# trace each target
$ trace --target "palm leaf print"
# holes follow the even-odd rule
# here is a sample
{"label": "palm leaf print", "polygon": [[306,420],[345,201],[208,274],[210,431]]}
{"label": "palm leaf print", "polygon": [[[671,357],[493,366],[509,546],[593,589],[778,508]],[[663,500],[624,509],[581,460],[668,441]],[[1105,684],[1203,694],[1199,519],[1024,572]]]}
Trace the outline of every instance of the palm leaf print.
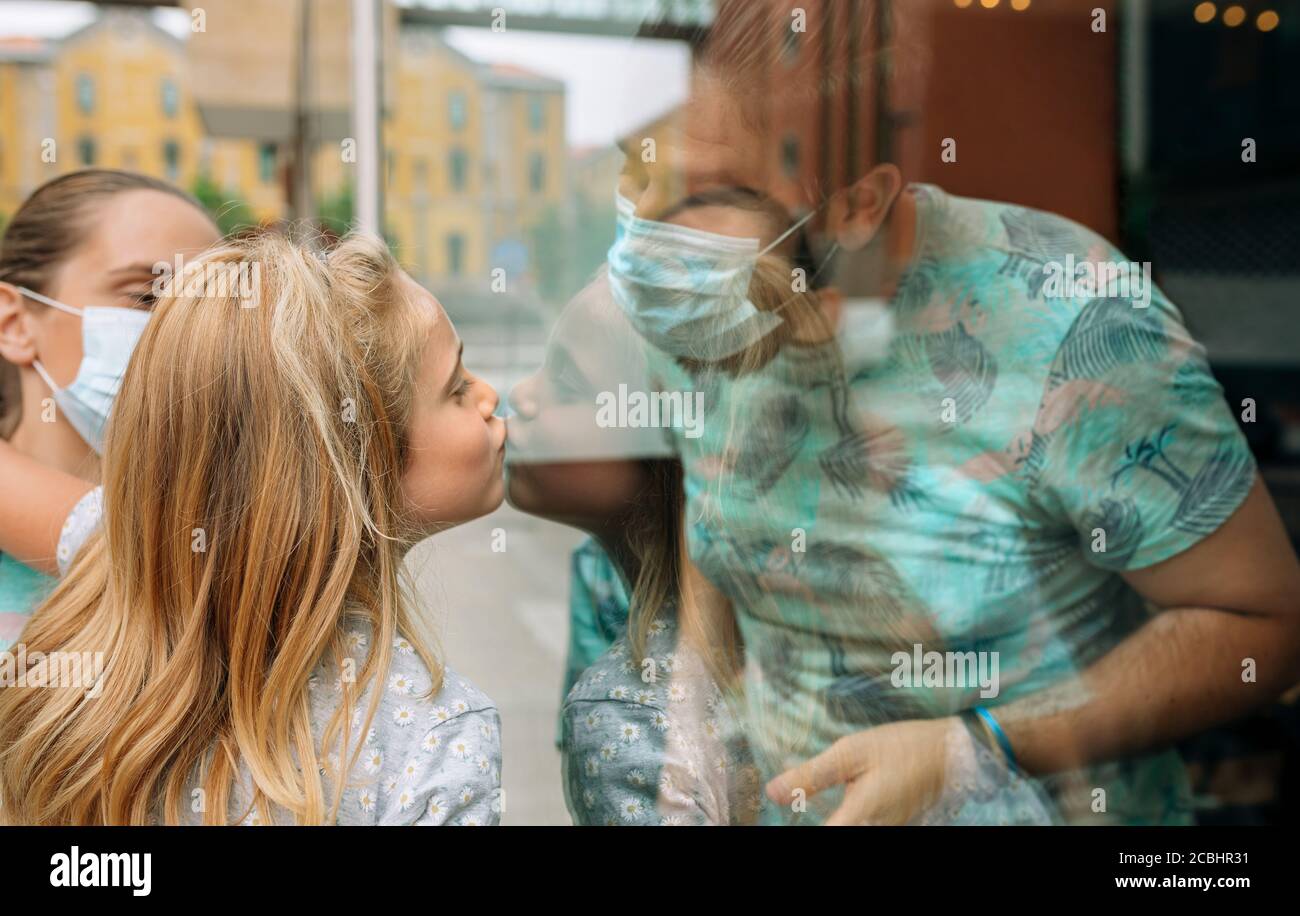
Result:
{"label": "palm leaf print", "polygon": [[954,398],[958,422],[966,422],[988,401],[997,379],[998,367],[995,357],[982,343],[968,333],[961,322],[944,332],[930,335],[926,339],[927,351],[932,372],[943,387],[945,396]]}
{"label": "palm leaf print", "polygon": [[1115,487],[1124,476],[1139,468],[1154,474],[1180,493],[1184,493],[1192,479],[1170,459],[1165,450],[1166,443],[1170,441],[1176,424],[1170,423],[1162,427],[1153,437],[1145,435],[1135,442],[1130,442],[1125,446],[1122,465],[1111,477],[1111,487]]}
{"label": "palm leaf print", "polygon": [[1042,536],[1023,529],[1005,539],[997,529],[985,529],[974,533],[971,542],[997,556],[988,566],[983,590],[986,596],[1017,593],[1051,576],[1069,560],[1074,552],[1068,543],[1049,542],[1044,546],[1035,546]]}
{"label": "palm leaf print", "polygon": [[939,272],[939,265],[928,253],[901,277],[890,306],[899,314],[923,308],[929,303],[937,284],[936,279]]}
{"label": "palm leaf print", "polygon": [[1079,233],[1073,225],[1059,217],[1038,211],[1018,208],[1010,208],[1001,212],[1001,219],[1005,228],[1010,249],[999,271],[1000,275],[1018,277],[1025,282],[1027,295],[1033,300],[1039,297],[1047,280],[1046,265],[1050,262],[1060,263],[1067,255],[1079,253],[1082,243]]}
{"label": "palm leaf print", "polygon": [[1173,520],[1174,526],[1180,530],[1199,535],[1208,535],[1218,528],[1235,510],[1250,489],[1254,478],[1254,463],[1249,451],[1232,443],[1221,444],[1192,478],[1183,493]]}
{"label": "palm leaf print", "polygon": [[1069,253],[1079,253],[1080,245],[1079,232],[1069,222],[1057,216],[1040,211],[1018,208],[1009,208],[1000,214],[1010,245],[1015,252],[1040,263],[1062,260]]}
{"label": "palm leaf print", "polygon": [[1193,352],[1179,367],[1173,379],[1173,396],[1183,405],[1194,404],[1219,395],[1214,381],[1203,351],[1198,347],[1199,352]]}
{"label": "palm leaf print", "polygon": [[906,513],[917,509],[929,502],[930,498],[923,488],[917,483],[914,471],[909,468],[905,474],[897,481],[889,491],[889,497],[891,504],[896,510]]}
{"label": "palm leaf print", "polygon": [[782,395],[768,399],[758,408],[753,424],[741,434],[734,470],[737,491],[744,495],[757,496],[766,493],[790,466],[809,432],[810,422],[806,409],[796,395]]}
{"label": "palm leaf print", "polygon": [[830,385],[833,416],[840,439],[819,456],[819,465],[837,491],[851,498],[859,497],[862,492],[862,482],[867,474],[868,443],[864,432],[857,430],[849,417],[849,390],[841,381]]}
{"label": "palm leaf print", "polygon": [[836,604],[851,608],[856,613],[861,613],[871,626],[878,628],[892,627],[918,611],[919,602],[891,563],[881,555],[869,549],[841,543],[819,544],[809,548],[809,556],[815,557],[817,567],[828,571],[828,581],[813,582],[816,594],[832,597]]}
{"label": "palm leaf print", "polygon": [[851,499],[862,495],[862,482],[866,476],[866,459],[868,444],[865,435],[859,432],[852,432],[825,450],[818,460],[822,471],[837,491]]}
{"label": "palm leaf print", "polygon": [[1135,309],[1129,300],[1113,299],[1096,300],[1084,307],[1072,324],[1058,350],[1051,374],[1054,385],[1070,379],[1099,379],[1116,366],[1159,359],[1166,351],[1168,341],[1159,314],[1153,309]]}
{"label": "palm leaf print", "polygon": [[[1091,555],[1095,563],[1105,569],[1125,569],[1143,540],[1144,529],[1139,510],[1134,500],[1130,498],[1121,499],[1104,498],[1096,509],[1084,516],[1084,536],[1087,541],[1085,548]],[[1105,551],[1092,552],[1092,530],[1101,529],[1105,537]]]}
{"label": "palm leaf print", "polygon": [[889,561],[873,550],[841,543],[809,546],[822,576],[809,572],[815,594],[830,600],[831,619],[841,619],[847,612],[863,622],[853,643],[856,658],[868,661],[874,670],[860,670],[847,664],[844,643],[835,635],[821,634],[830,654],[830,666],[834,681],[820,692],[825,711],[838,721],[864,725],[923,716],[924,710],[914,697],[893,688],[885,661],[894,650],[917,641],[932,642],[922,605]]}
{"label": "palm leaf print", "polygon": [[909,376],[920,371],[929,371],[929,362],[926,350],[927,334],[906,333],[895,335],[890,342],[885,370],[886,375],[904,374]]}
{"label": "palm leaf print", "polygon": [[1051,433],[1033,432],[1029,449],[1023,458],[1019,460],[1016,472],[1026,484],[1031,489],[1037,486],[1041,475],[1047,464],[1047,454],[1051,439]]}
{"label": "palm leaf print", "polygon": [[895,721],[926,718],[933,714],[915,697],[893,686],[888,673],[879,675],[855,674],[838,678],[821,691],[821,701],[828,714],[837,721],[863,727]]}

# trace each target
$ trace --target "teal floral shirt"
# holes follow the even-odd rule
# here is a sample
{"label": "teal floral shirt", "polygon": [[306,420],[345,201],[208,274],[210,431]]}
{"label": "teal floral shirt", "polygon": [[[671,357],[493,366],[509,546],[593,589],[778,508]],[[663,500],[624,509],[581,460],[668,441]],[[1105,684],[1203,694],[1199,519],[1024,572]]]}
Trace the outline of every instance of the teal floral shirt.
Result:
{"label": "teal floral shirt", "polygon": [[[1066,297],[1048,281],[1057,265],[1106,265],[1127,260],[1101,237],[1061,217],[1015,206],[954,197],[933,186],[912,186],[919,208],[915,258],[889,306],[895,323],[884,360],[857,359],[858,343],[786,347],[761,370],[736,377],[709,370],[688,371],[662,353],[651,353],[658,390],[704,391],[703,435],[674,437],[686,471],[688,541],[692,561],[733,602],[747,651],[745,732],[763,781],[824,750],[838,738],[886,721],[946,715],[977,705],[991,707],[1065,684],[1144,624],[1155,611],[1118,575],[1177,556],[1211,533],[1233,513],[1253,485],[1256,464],[1199,347],[1163,293]],[[1189,823],[1189,787],[1177,753],[1168,751],[1061,774],[1041,783],[1064,821],[1074,823]],[[937,685],[899,677],[899,654],[964,652],[998,663],[996,692],[957,678]],[[776,821],[813,823],[838,801],[832,793],[802,816],[771,811]],[[1057,703],[1085,703],[1078,690],[1056,695]]]}
{"label": "teal floral shirt", "polygon": [[563,692],[565,697],[580,677],[623,634],[627,627],[630,599],[627,587],[611,561],[595,540],[588,538],[571,554],[570,596],[570,632]]}
{"label": "teal floral shirt", "polygon": [[0,651],[6,651],[19,640],[21,632],[35,607],[46,597],[56,584],[55,580],[8,556],[0,553]]}

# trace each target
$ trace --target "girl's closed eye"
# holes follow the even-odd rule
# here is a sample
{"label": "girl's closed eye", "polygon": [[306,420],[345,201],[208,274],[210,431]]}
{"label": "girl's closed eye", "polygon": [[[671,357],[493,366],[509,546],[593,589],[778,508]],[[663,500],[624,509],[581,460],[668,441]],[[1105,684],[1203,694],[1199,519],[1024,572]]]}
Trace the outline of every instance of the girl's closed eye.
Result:
{"label": "girl's closed eye", "polygon": [[460,381],[453,391],[453,397],[462,404],[465,397],[473,387],[474,383],[473,377],[463,374]]}

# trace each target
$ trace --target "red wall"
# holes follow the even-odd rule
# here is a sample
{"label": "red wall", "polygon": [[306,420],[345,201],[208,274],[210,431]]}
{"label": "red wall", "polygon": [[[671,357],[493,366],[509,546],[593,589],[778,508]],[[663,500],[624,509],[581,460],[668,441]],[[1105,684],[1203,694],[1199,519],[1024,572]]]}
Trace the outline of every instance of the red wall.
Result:
{"label": "red wall", "polygon": [[[950,0],[905,0],[895,6],[924,19],[900,24],[901,42],[911,41],[928,59],[919,66],[900,61],[894,104],[915,117],[914,125],[899,129],[895,157],[911,179],[937,183],[954,194],[1010,201],[1056,212],[1076,220],[1115,240],[1117,228],[1118,114],[1116,16],[1110,11],[1105,34],[1091,31],[1091,9],[1100,3],[1049,13],[1039,12],[1040,0],[1024,13],[1013,12],[1005,1],[998,10],[957,9]],[[957,141],[957,162],[949,164],[941,160],[942,141],[950,137]]]}
{"label": "red wall", "polygon": [[[1008,0],[987,11],[977,0],[962,10],[951,0],[892,0],[893,60],[889,91],[894,122],[892,156],[908,180],[934,182],[952,193],[1035,206],[1071,217],[1114,239],[1117,226],[1117,22],[1113,0],[1033,0],[1028,11],[1013,11]],[[720,0],[717,31],[722,32],[766,6],[771,30],[738,46],[748,53],[761,44],[770,64],[751,76],[756,95],[766,98],[772,123],[764,152],[772,188],[787,205],[797,208],[864,173],[874,161],[876,148],[876,0],[858,0],[856,18],[849,0]],[[781,57],[781,41],[794,8],[806,10],[810,25],[795,62]],[[799,137],[801,174],[786,179],[781,168],[781,141],[787,133]],[[826,70],[826,46],[832,50],[829,69],[839,90],[825,103],[813,87]],[[941,161],[942,141],[950,137],[957,141],[957,162]],[[1092,31],[1092,9],[1107,9],[1106,32]],[[813,32],[813,23],[830,22],[832,31],[825,41]],[[858,139],[856,164],[848,161],[850,130]]]}

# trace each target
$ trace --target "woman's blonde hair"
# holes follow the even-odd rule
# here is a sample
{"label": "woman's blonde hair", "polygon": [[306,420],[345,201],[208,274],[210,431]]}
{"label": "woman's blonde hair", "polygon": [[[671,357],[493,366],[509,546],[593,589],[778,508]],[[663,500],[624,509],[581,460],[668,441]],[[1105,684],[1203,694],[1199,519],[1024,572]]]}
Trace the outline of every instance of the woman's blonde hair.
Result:
{"label": "woman's blonde hair", "polygon": [[[414,381],[430,320],[404,295],[398,267],[381,241],[359,237],[346,240],[326,256],[277,234],[258,233],[225,244],[187,267],[160,302],[132,360],[106,434],[103,532],[91,540],[64,581],[38,609],[22,636],[27,652],[102,653],[105,665],[93,699],[80,687],[0,689],[0,819],[12,823],[71,824],[177,822],[190,780],[203,789],[203,822],[224,823],[241,764],[252,777],[252,807],[266,820],[276,805],[304,824],[333,820],[382,691],[374,690],[358,729],[352,709],[368,685],[386,671],[398,633],[410,640],[441,687],[441,669],[414,615],[399,574],[404,548],[411,538],[400,489]],[[343,619],[352,614],[369,622],[373,636],[368,656],[342,684],[343,700],[317,745],[311,730],[308,678],[323,659],[347,672]],[[241,268],[255,277],[253,299],[242,302],[225,288],[189,295],[198,279]]]}

